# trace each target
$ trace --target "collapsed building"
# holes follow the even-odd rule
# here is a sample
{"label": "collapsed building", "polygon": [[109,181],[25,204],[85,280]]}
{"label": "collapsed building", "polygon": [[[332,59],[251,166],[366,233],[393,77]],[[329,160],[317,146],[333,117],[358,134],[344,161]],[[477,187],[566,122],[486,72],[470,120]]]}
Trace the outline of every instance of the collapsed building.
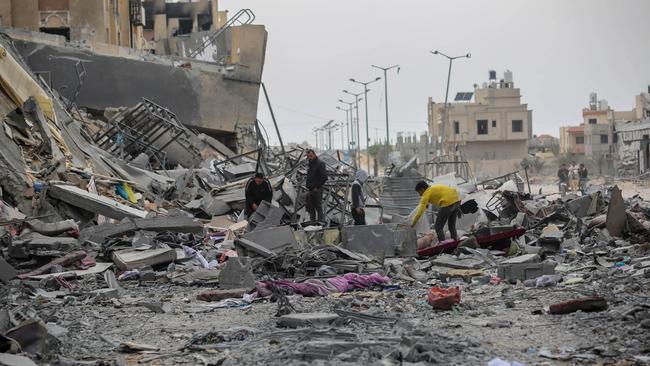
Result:
{"label": "collapsed building", "polygon": [[[262,25],[251,24],[255,18],[251,10],[245,9],[226,19],[228,13],[218,10],[216,1],[168,3],[161,1],[114,1],[112,7],[107,7],[104,1],[85,1],[83,6],[77,1],[27,1],[19,6],[17,2],[6,0],[4,4],[3,23],[14,40],[17,48],[30,68],[39,75],[71,105],[81,108],[95,116],[102,117],[106,110],[121,107],[133,107],[144,98],[166,107],[176,115],[180,123],[215,138],[236,152],[243,146],[255,147],[258,101],[265,55],[267,33]],[[125,36],[133,32],[131,39]]]}
{"label": "collapsed building", "polygon": [[[328,179],[323,190],[326,222],[309,222],[305,207],[307,163],[302,147],[270,149],[257,130],[254,145],[241,145],[242,137],[197,128],[183,119],[184,110],[172,108],[145,91],[125,105],[114,81],[160,67],[156,87],[175,85],[181,80],[210,79],[203,67],[219,67],[209,62],[153,56],[109,56],[52,38],[52,45],[38,44],[29,37],[48,38],[16,29],[0,35],[0,223],[0,364],[90,365],[148,363],[171,365],[189,363],[212,365],[336,363],[341,364],[511,364],[500,357],[528,362],[647,362],[650,313],[647,292],[650,285],[650,203],[638,196],[624,199],[618,187],[594,187],[584,195],[534,194],[515,173],[476,183],[466,175],[468,162],[434,162],[432,181],[455,187],[466,200],[475,200],[480,210],[459,218],[460,240],[438,240],[429,228],[435,213],[429,209],[412,229],[409,218],[419,199],[412,186],[426,177],[418,171],[417,157],[364,185],[369,225],[352,226],[350,192],[356,170],[339,158],[321,153]],[[46,48],[52,54],[31,60],[44,68],[69,60],[82,87],[94,63],[100,87],[116,94],[108,107],[81,106],[82,94],[93,94],[93,89],[70,90],[56,83],[57,74],[33,69],[28,59]],[[246,183],[258,170],[268,175],[274,199],[262,202],[248,220],[243,217]]]}

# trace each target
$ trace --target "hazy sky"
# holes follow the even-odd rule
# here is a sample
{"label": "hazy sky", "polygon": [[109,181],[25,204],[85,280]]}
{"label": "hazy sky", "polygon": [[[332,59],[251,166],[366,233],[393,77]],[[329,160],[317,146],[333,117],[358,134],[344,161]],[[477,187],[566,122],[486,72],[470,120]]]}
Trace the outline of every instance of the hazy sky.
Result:
{"label": "hazy sky", "polygon": [[[595,91],[616,110],[632,109],[635,95],[647,90],[650,78],[650,0],[489,0],[449,0],[445,1],[423,0],[384,1],[380,0],[220,0],[219,7],[233,12],[245,7],[252,9],[257,17],[256,23],[265,25],[269,32],[264,77],[284,141],[315,141],[312,129],[332,119],[345,121],[345,113],[336,109],[340,98],[352,100],[340,90],[361,91],[361,87],[350,83],[347,79],[370,80],[380,75],[370,64],[386,66],[398,64],[402,67],[398,76],[394,71],[389,76],[389,99],[391,138],[399,131],[421,132],[426,130],[428,96],[443,102],[448,64],[446,59],[430,54],[429,50],[438,49],[450,55],[471,53],[473,58],[454,61],[451,80],[450,99],[459,91],[472,91],[474,82],[480,84],[488,79],[488,69],[495,69],[500,79],[505,69],[513,70],[515,86],[521,88],[522,99],[533,111],[534,133],[559,134],[559,126],[581,122],[581,109],[586,106],[590,92]],[[372,85],[369,100],[370,137],[385,136],[383,81]],[[273,127],[266,103],[261,93],[258,116],[271,135]],[[340,145],[340,135],[336,134],[336,145]],[[278,142],[274,135],[270,142]]]}

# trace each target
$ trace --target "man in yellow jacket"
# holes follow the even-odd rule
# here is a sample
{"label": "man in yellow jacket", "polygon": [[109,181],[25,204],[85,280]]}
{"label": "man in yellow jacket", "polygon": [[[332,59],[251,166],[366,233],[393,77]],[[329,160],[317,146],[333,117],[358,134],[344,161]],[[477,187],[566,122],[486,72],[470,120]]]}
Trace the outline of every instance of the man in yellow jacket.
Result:
{"label": "man in yellow jacket", "polygon": [[429,186],[425,181],[419,181],[416,185],[415,189],[421,197],[421,199],[416,211],[411,226],[415,226],[429,204],[440,207],[434,226],[439,241],[445,240],[444,226],[447,222],[452,239],[458,240],[456,228],[456,222],[460,208],[460,204],[461,198],[455,188],[440,184],[436,184]]}

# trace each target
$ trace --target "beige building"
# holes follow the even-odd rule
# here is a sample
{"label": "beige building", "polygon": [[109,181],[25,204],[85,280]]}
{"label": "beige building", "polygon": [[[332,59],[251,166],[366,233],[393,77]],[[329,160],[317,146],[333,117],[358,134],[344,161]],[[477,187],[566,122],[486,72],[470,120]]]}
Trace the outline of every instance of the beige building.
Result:
{"label": "beige building", "polygon": [[620,146],[618,139],[617,126],[639,123],[650,116],[650,89],[647,93],[641,93],[635,97],[635,104],[633,110],[623,111],[617,111],[611,108],[606,100],[598,100],[596,93],[591,93],[588,106],[582,110],[583,123],[579,126],[560,127],[560,152],[573,155],[584,154],[592,163],[599,173],[614,173],[621,161]]}
{"label": "beige building", "polygon": [[576,126],[566,126],[560,128],[560,137],[559,141],[561,154],[576,155],[584,155],[585,151],[585,142],[584,125],[580,124],[582,125]]}
{"label": "beige building", "polygon": [[475,85],[474,93],[458,93],[454,102],[449,103],[447,122],[443,128],[444,110],[444,103],[435,103],[429,97],[429,132],[437,142],[444,132],[444,143],[439,153],[455,152],[468,161],[476,176],[480,178],[500,175],[519,169],[521,161],[528,156],[528,140],[532,138],[532,112],[527,105],[522,103],[520,89],[514,87],[512,72],[506,71],[502,80],[496,81],[496,72],[490,70],[490,80],[481,86]]}

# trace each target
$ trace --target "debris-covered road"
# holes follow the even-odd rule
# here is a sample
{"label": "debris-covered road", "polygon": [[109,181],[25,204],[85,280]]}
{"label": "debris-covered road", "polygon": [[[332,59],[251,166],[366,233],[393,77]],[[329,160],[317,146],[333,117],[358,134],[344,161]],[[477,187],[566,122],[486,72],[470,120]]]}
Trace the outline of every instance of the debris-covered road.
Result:
{"label": "debris-covered road", "polygon": [[[586,189],[559,195],[556,189],[532,190],[517,172],[480,182],[451,174],[425,177],[418,170],[416,158],[370,179],[335,153],[297,148],[276,150],[268,147],[258,127],[255,136],[232,137],[243,144],[236,149],[184,125],[171,110],[143,97],[136,105],[101,111],[83,110],[53,90],[25,64],[8,34],[0,34],[0,104],[4,125],[0,137],[0,365],[71,365],[190,364],[213,365],[295,364],[468,365],[605,364],[626,365],[650,363],[650,201],[644,196],[623,194],[616,184],[592,184]],[[434,182],[458,199],[444,208],[413,210],[421,200],[413,187]],[[432,219],[458,205],[458,240],[444,238],[432,229]]]}

